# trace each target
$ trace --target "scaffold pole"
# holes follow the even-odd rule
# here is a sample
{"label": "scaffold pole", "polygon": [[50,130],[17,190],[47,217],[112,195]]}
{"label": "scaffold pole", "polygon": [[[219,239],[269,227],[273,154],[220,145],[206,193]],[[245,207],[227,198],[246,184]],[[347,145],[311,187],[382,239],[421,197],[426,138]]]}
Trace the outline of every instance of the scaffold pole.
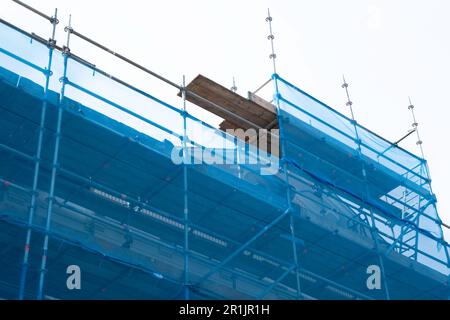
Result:
{"label": "scaffold pole", "polygon": [[[56,44],[55,35],[56,25],[58,24],[57,13],[58,9],[56,9],[53,17],[44,16],[52,23],[52,36],[48,42],[49,52],[49,56],[45,78],[44,97],[42,103],[38,136],[38,140],[36,148],[36,155],[34,161],[34,170],[31,200],[28,216],[26,239],[24,249],[23,264],[22,262],[18,299],[23,300],[25,295],[26,281],[29,262],[29,254],[31,245],[32,227],[34,221],[34,217],[36,213],[38,188],[40,170],[43,138],[45,129],[46,112],[50,78],[52,74],[52,68],[53,52]],[[19,1],[14,1],[26,7],[34,12],[38,11],[24,4]]]}
{"label": "scaffold pole", "polygon": [[[363,179],[364,179],[365,193],[366,201],[369,197],[368,183],[366,168],[363,157],[361,144],[362,144],[359,134],[358,129],[353,110],[353,102],[351,101],[348,88],[349,86],[345,79],[345,76],[343,76],[343,83],[342,88],[344,88],[346,93],[347,99],[346,106],[348,106],[350,110],[357,144],[357,151],[358,157],[361,162],[361,168]],[[378,239],[376,233],[376,226],[372,206],[369,205],[368,211],[371,222],[369,225],[372,238],[374,242],[375,246],[375,250],[377,254],[380,268],[381,272],[381,277],[383,281],[385,295],[387,300],[390,300],[390,295],[385,269],[383,256],[380,250]]]}
{"label": "scaffold pole", "polygon": [[188,191],[188,170],[187,165],[188,161],[187,142],[187,122],[186,95],[186,91],[185,76],[183,75],[182,93],[183,105],[183,157],[184,161],[183,166],[183,184],[184,206],[184,300],[190,300],[189,265],[189,232],[190,226],[189,222]]}
{"label": "scaffold pole", "polygon": [[[51,228],[52,214],[53,207],[55,200],[55,193],[56,177],[59,165],[59,153],[61,137],[63,110],[63,103],[65,95],[65,88],[67,80],[67,67],[70,50],[68,46],[70,33],[68,33],[66,46],[63,52],[63,77],[60,79],[61,83],[61,89],[58,104],[58,109],[53,156],[51,171],[51,177],[47,211],[43,247],[42,252],[41,265],[39,273],[39,280],[37,296],[37,300],[42,300],[43,296],[44,286],[48,255],[49,236]],[[71,16],[69,19],[69,27],[71,27]]]}
{"label": "scaffold pole", "polygon": [[268,22],[269,26],[269,31],[268,40],[270,40],[271,46],[271,53],[269,56],[269,57],[272,61],[273,67],[273,73],[275,74],[277,73],[276,64],[276,57],[274,46],[274,36],[272,30],[272,24],[273,18],[272,18],[270,13],[270,9],[268,9],[268,15],[266,18],[266,22]]}

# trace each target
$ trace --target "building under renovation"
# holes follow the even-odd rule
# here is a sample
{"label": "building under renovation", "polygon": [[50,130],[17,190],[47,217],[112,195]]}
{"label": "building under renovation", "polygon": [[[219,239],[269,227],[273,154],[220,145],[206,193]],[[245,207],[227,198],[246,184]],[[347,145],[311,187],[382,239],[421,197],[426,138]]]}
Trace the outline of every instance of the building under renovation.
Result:
{"label": "building under renovation", "polygon": [[[273,92],[271,99],[263,99],[255,91],[244,97],[202,75],[183,85],[179,85],[112,51],[69,26],[65,28],[67,43],[60,45],[51,37],[29,33],[2,19],[0,27],[0,298],[9,299],[448,299],[450,295],[449,276],[449,245],[444,239],[426,160],[381,137],[300,89],[275,72],[263,86]],[[106,51],[175,90],[178,104],[170,104],[158,90],[146,91],[111,75],[115,70],[101,70],[70,45],[70,36]],[[191,103],[222,118],[220,126],[214,126],[193,116],[185,107]],[[72,288],[67,284],[69,266],[80,268],[81,288]],[[58,18],[27,8],[51,22],[54,31],[58,26]],[[381,283],[370,283],[370,276],[379,273]],[[242,136],[237,129],[257,133]]]}

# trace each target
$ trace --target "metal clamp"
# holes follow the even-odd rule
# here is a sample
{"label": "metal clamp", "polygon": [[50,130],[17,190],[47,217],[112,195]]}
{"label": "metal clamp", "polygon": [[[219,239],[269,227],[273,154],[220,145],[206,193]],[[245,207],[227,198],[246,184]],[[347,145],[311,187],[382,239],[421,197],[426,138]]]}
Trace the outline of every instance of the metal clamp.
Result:
{"label": "metal clamp", "polygon": [[50,23],[55,25],[59,24],[60,21],[55,17],[50,17],[49,22],[50,20]]}
{"label": "metal clamp", "polygon": [[74,30],[73,29],[71,26],[66,26],[65,28],[64,26],[64,31],[69,33],[73,33]]}

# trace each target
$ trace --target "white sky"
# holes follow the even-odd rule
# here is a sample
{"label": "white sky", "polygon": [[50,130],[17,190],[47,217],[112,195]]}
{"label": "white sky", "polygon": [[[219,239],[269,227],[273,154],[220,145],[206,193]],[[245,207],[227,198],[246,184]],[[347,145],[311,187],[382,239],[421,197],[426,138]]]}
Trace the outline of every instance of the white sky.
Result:
{"label": "white sky", "polygon": [[[345,93],[341,87],[343,73],[350,84],[350,92],[358,122],[392,141],[396,140],[406,133],[412,122],[408,108],[408,95],[412,98],[433,180],[433,189],[437,196],[439,213],[443,221],[450,225],[450,195],[445,181],[450,181],[448,129],[450,121],[450,99],[447,95],[450,85],[450,18],[450,1],[446,0],[334,0],[296,1],[280,0],[151,1],[80,0],[76,1],[46,0],[25,0],[28,4],[50,15],[58,8],[60,23],[57,34],[58,44],[63,45],[65,36],[63,30],[71,13],[74,29],[142,64],[177,83],[181,83],[184,73],[188,82],[200,73],[230,88],[235,75],[239,94],[245,95],[248,90],[253,91],[272,75],[266,18],[269,6],[273,17],[278,73],[284,78],[343,113],[347,114]],[[73,52],[86,58],[105,70],[143,88],[169,103],[179,103],[173,90],[156,87],[151,80],[73,38],[70,48]],[[50,24],[9,0],[0,0],[1,18],[46,38],[50,37]],[[401,145],[418,155],[415,135]],[[450,232],[444,229],[449,240]]]}

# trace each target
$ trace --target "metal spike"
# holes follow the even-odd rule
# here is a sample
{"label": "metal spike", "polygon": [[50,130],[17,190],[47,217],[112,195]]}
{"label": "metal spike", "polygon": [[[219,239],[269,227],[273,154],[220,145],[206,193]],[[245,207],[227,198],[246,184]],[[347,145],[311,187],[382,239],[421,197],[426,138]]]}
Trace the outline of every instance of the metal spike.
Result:
{"label": "metal spike", "polygon": [[353,107],[353,103],[350,99],[348,88],[349,87],[348,82],[347,84],[344,74],[343,77],[343,81],[342,88],[344,88],[345,89],[348,101],[346,103],[346,107],[347,105],[350,109],[352,120],[355,121],[354,113],[353,110],[352,105]]}
{"label": "metal spike", "polygon": [[237,90],[236,84],[235,83],[235,79],[233,75],[233,85],[230,89],[232,90],[230,91],[236,92]]}
{"label": "metal spike", "polygon": [[274,38],[275,38],[272,31],[272,23],[273,19],[270,14],[270,9],[268,9],[268,16],[265,21],[269,23],[269,31],[268,40],[270,40],[271,44],[271,53],[269,56],[273,63],[273,73],[276,74],[276,63],[275,61],[277,56],[276,56],[274,48]]}
{"label": "metal spike", "polygon": [[412,119],[413,120],[412,127],[415,132],[416,132],[417,140],[416,145],[418,145],[419,146],[422,158],[425,159],[424,151],[422,146],[423,142],[420,136],[419,129],[419,123],[417,122],[414,110],[414,105],[413,105],[410,97],[408,97],[409,103],[408,109],[411,111]]}

